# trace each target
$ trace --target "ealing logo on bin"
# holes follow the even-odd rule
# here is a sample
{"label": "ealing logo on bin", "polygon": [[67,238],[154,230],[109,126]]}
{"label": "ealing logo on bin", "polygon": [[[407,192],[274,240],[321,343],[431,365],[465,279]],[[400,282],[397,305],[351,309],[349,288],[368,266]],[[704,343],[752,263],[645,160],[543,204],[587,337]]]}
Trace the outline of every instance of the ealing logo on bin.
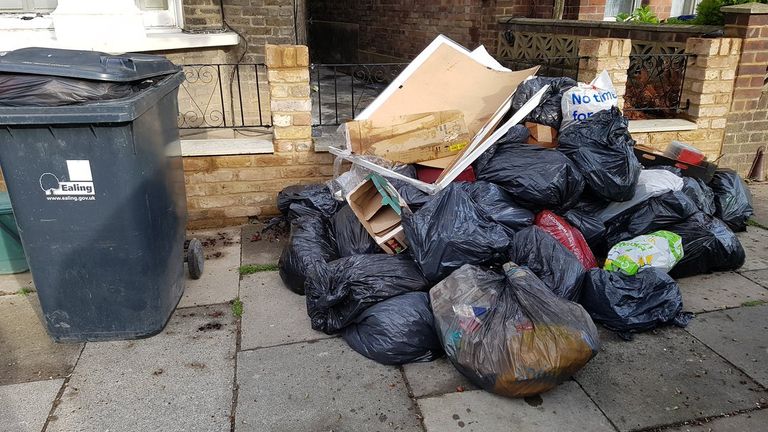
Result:
{"label": "ealing logo on bin", "polygon": [[41,175],[39,180],[40,186],[49,201],[90,201],[95,200],[95,192],[91,169],[89,160],[66,160],[68,175],[67,181],[62,181],[54,174],[46,172]]}

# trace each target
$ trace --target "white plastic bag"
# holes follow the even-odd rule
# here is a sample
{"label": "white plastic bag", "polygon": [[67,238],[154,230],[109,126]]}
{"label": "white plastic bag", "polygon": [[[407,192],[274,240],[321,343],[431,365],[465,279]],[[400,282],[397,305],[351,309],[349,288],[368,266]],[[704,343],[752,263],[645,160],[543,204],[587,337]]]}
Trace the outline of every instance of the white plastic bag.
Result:
{"label": "white plastic bag", "polygon": [[647,169],[640,172],[634,195],[631,200],[620,202],[613,202],[603,209],[594,215],[604,223],[618,215],[640,203],[652,198],[668,192],[681,190],[684,184],[683,179],[669,171],[660,169]]}
{"label": "white plastic bag", "polygon": [[604,269],[608,271],[621,272],[629,276],[635,275],[643,267],[655,267],[666,273],[674,267],[682,258],[684,254],[681,237],[673,232],[661,230],[646,235],[642,235],[626,241],[619,242],[611,248],[605,262]]}
{"label": "white plastic bag", "polygon": [[561,125],[561,129],[575,122],[583,121],[600,111],[605,110],[609,110],[611,107],[618,106],[618,97],[614,88],[608,72],[604,70],[589,84],[579,82],[576,86],[570,89],[564,93],[561,103],[563,118]]}

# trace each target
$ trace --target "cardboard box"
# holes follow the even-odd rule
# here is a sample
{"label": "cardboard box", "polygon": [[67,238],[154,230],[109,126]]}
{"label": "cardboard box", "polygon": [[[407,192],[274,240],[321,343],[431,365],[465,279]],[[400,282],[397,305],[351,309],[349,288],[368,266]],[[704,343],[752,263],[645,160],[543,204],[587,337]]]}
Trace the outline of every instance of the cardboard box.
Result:
{"label": "cardboard box", "polygon": [[545,125],[529,122],[525,122],[525,126],[529,129],[530,135],[527,143],[547,148],[554,148],[558,147],[557,138],[557,130],[551,127]]}
{"label": "cardboard box", "polygon": [[357,154],[372,154],[394,162],[409,164],[452,156],[458,153],[468,145],[471,138],[467,129],[462,112],[457,110],[443,111],[404,115],[380,119],[351,121],[344,124],[347,148]]}
{"label": "cardboard box", "polygon": [[406,203],[391,184],[378,174],[370,174],[364,181],[347,194],[346,199],[350,207],[367,232],[386,253],[393,255],[404,251],[407,247],[404,231],[401,222],[402,209],[407,208]]}
{"label": "cardboard box", "polygon": [[639,162],[646,168],[652,168],[656,166],[674,166],[682,170],[683,175],[700,179],[707,183],[711,181],[717,168],[716,164],[704,161],[697,165],[688,164],[684,162],[669,158],[651,148],[640,145],[635,145],[634,150],[635,154]]}

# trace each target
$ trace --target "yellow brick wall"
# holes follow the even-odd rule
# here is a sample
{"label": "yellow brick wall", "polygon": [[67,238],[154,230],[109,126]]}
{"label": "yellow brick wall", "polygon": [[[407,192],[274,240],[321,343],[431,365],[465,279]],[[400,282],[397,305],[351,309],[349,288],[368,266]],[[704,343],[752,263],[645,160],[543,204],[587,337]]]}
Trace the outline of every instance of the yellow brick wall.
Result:
{"label": "yellow brick wall", "polygon": [[306,184],[322,182],[330,179],[333,173],[333,156],[327,153],[300,152],[257,155],[220,156],[206,157],[184,157],[184,165],[189,223],[189,229],[227,226],[246,223],[249,217],[266,217],[278,214],[276,203],[277,193],[285,187],[296,184]]}

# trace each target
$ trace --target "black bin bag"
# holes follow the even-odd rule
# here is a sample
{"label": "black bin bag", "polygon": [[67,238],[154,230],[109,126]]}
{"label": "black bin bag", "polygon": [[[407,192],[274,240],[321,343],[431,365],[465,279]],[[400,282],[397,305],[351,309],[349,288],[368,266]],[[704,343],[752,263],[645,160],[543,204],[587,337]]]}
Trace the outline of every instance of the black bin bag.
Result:
{"label": "black bin bag", "polygon": [[476,264],[486,264],[503,261],[510,241],[504,228],[484,213],[465,186],[459,183],[452,183],[444,189],[431,201],[415,212],[404,211],[402,222],[410,251],[427,279],[434,283],[439,281],[456,269],[467,263]]}
{"label": "black bin bag", "polygon": [[607,222],[605,237],[607,246],[610,247],[619,242],[662,229],[666,229],[670,225],[684,221],[699,211],[694,201],[683,191],[671,191],[655,197],[650,198],[626,210]]}
{"label": "black bin bag", "polygon": [[331,190],[324,184],[312,184],[308,185],[296,185],[287,187],[278,193],[277,200],[277,206],[281,213],[290,220],[292,220],[300,216],[309,216],[307,215],[330,217],[334,215],[343,204],[333,198]]}
{"label": "black bin bag", "polygon": [[516,112],[537,92],[546,85],[550,86],[542,99],[542,101],[531,113],[526,116],[525,121],[541,124],[552,127],[559,131],[562,120],[562,110],[561,103],[564,92],[577,85],[576,81],[568,77],[535,77],[521,83],[518,87],[512,99],[512,110]]}
{"label": "black bin bag", "polygon": [[307,276],[319,262],[325,263],[337,259],[338,255],[329,224],[323,218],[312,216],[302,216],[292,221],[288,243],[284,248],[278,262],[279,273],[286,286],[295,293],[303,295],[305,291],[305,281]]}
{"label": "black bin bag", "polygon": [[577,203],[584,188],[584,180],[577,167],[563,154],[558,151],[533,145],[518,143],[499,144],[492,157],[477,174],[477,179],[497,184],[507,190],[517,202],[532,210],[548,209],[564,212]]}
{"label": "black bin bag", "polygon": [[437,331],[446,354],[453,365],[472,382],[487,391],[509,397],[525,397],[545,392],[555,387],[581,369],[599,350],[599,337],[595,325],[585,310],[579,305],[556,296],[527,268],[508,263],[504,265],[505,274],[500,274],[470,265],[463,266],[433,288],[430,295]]}
{"label": "black bin bag", "polygon": [[410,256],[406,252],[398,255],[377,254],[373,255],[355,255],[314,266],[313,273],[306,278],[307,309],[312,328],[330,334],[335,334],[350,324],[367,308],[385,299],[409,292],[426,290],[430,286]]}
{"label": "black bin bag", "polygon": [[345,206],[331,218],[331,225],[339,257],[345,257],[353,255],[383,253],[383,251],[376,243],[357,218],[352,210],[349,206]]}
{"label": "black bin bag", "polygon": [[564,128],[558,137],[559,149],[575,163],[591,191],[604,199],[612,201],[627,201],[633,197],[640,172],[642,168],[634,153],[635,142],[628,131],[628,121],[615,106],[610,110],[599,111],[585,121],[571,124]]}
{"label": "black bin bag", "polygon": [[510,236],[516,232],[533,224],[535,216],[531,211],[517,204],[509,193],[498,185],[483,181],[478,181],[471,183],[467,183],[464,185],[470,193],[471,197],[488,217],[503,227]]}
{"label": "black bin bag", "polygon": [[355,319],[354,323],[344,329],[342,335],[351,348],[366,357],[385,365],[398,365],[407,363],[432,361],[442,355],[442,347],[435,331],[433,314],[429,304],[429,295],[424,292],[410,292],[384,300],[367,309]]}
{"label": "black bin bag", "polygon": [[744,264],[745,258],[745,252],[738,238],[723,221],[701,212],[695,214],[683,222],[669,226],[665,229],[681,236],[683,246],[684,256],[670,271],[670,275],[676,278],[686,277],[718,271],[736,270]]}
{"label": "black bin bag", "polygon": [[714,215],[716,211],[714,192],[703,180],[691,177],[683,177],[684,185],[682,191],[684,193],[693,201],[699,210],[709,215]]}
{"label": "black bin bag", "polygon": [[576,256],[554,237],[537,226],[531,226],[515,234],[509,249],[509,259],[516,264],[527,267],[554,293],[559,297],[574,301],[577,301],[580,295],[586,270]]}
{"label": "black bin bag", "polygon": [[753,215],[752,196],[747,186],[741,178],[735,171],[728,169],[719,169],[716,172],[710,184],[715,196],[716,211],[714,215],[726,223],[731,230],[738,232],[746,230],[747,220]]}
{"label": "black bin bag", "polygon": [[130,96],[137,92],[141,86],[137,83],[111,82],[79,79],[46,75],[18,74],[0,73],[0,106],[33,106],[48,107],[69,105],[112,100]]}
{"label": "black bin bag", "polygon": [[498,147],[506,144],[517,143],[526,143],[530,135],[529,130],[523,125],[518,124],[511,127],[503,137],[493,144],[485,151],[473,162],[472,166],[476,175],[483,170],[487,164],[493,157]]}
{"label": "black bin bag", "polygon": [[618,272],[611,272],[600,269],[591,269],[586,279],[580,302],[596,322],[600,323],[609,329],[622,333],[646,331],[665,324],[673,324],[683,327],[689,323],[692,315],[683,312],[682,296],[678,284],[667,274],[655,267],[642,267],[635,276],[628,276]]}

